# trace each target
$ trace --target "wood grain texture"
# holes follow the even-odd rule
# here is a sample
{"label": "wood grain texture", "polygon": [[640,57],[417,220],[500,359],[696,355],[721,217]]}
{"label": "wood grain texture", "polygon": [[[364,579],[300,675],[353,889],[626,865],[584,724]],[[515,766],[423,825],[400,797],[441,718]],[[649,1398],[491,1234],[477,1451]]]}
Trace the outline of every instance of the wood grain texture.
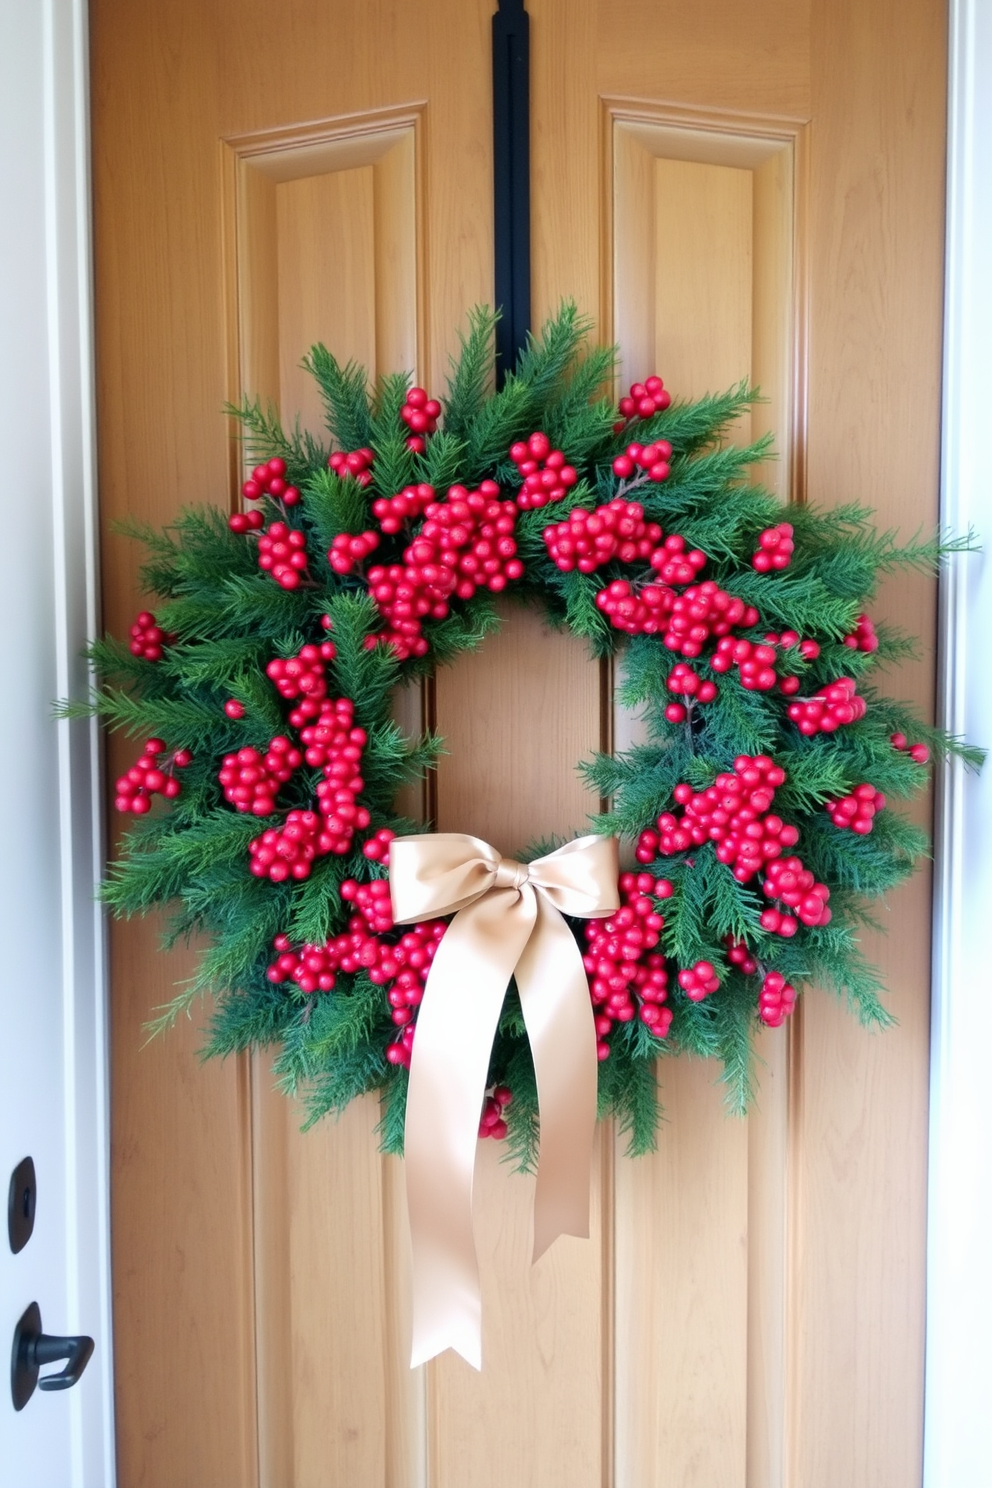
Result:
{"label": "wood grain texture", "polygon": [[438,830],[468,832],[486,839],[507,856],[553,834],[581,835],[598,803],[579,775],[576,766],[599,746],[599,672],[584,643],[569,635],[551,631],[540,616],[513,603],[501,605],[502,629],[487,639],[478,655],[470,655],[438,673],[436,681],[436,724],[446,744],[437,769]]}
{"label": "wood grain texture", "polygon": [[[937,525],[941,345],[946,21],[943,5],[877,0],[866,6],[830,2],[813,7],[811,34],[813,142],[810,213],[809,491],[811,499],[830,503],[857,495],[905,535]],[[929,875],[921,871],[881,912],[890,934],[865,937],[865,953],[883,969],[899,1028],[867,1039],[844,1010],[823,996],[809,1000],[803,1023],[802,1202],[796,1214],[799,1266],[794,1321],[792,1472],[795,1483],[887,1488],[920,1482],[921,1462],[930,942]],[[923,637],[923,656],[892,680],[893,693],[932,707],[935,584],[922,576],[902,576],[885,584],[872,612]],[[821,1406],[824,1400],[845,1429],[829,1429]]]}
{"label": "wood grain texture", "polygon": [[[654,159],[655,332],[652,367],[665,367],[665,378],[681,397],[693,399],[739,383],[752,369],[752,288],[754,255],[753,172],[745,168],[672,159]],[[744,418],[734,430],[734,438],[749,439],[750,417]]]}
{"label": "wood grain texture", "polygon": [[475,1176],[475,1228],[482,1280],[484,1370],[479,1374],[450,1352],[429,1366],[430,1482],[433,1488],[488,1488],[500,1482],[538,1488],[553,1484],[599,1488],[602,1482],[603,1413],[610,1394],[603,1373],[602,1291],[604,1284],[601,1236],[603,1219],[599,1197],[599,1163],[595,1164],[590,1241],[563,1237],[531,1267],[534,1179],[509,1173],[494,1143],[480,1143]]}
{"label": "wood grain texture", "polygon": [[376,263],[374,205],[374,167],[366,166],[295,179],[276,186],[277,277],[280,408],[291,418],[298,412],[302,426],[319,435],[325,431],[324,408],[317,384],[301,365],[302,356],[316,340],[331,348],[342,364],[352,360],[377,375]]}
{"label": "wood grain texture", "polygon": [[666,1119],[656,1153],[635,1163],[618,1154],[616,1165],[616,1443],[618,1488],[677,1488],[683,1484],[744,1484],[747,1418],[748,1289],[747,1284],[748,1129],[745,1121],[728,1119],[714,1062],[688,1060],[661,1064]]}

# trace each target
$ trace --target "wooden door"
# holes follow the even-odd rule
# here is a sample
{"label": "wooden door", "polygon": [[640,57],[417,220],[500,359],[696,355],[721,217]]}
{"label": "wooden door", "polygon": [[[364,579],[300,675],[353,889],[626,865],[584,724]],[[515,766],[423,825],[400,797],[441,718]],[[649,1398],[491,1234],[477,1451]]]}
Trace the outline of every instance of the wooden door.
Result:
{"label": "wooden door", "polygon": [[[927,1078],[929,884],[922,874],[885,908],[891,934],[870,948],[885,968],[899,1028],[870,1037],[826,993],[809,998],[789,1029],[766,1034],[759,1108],[746,1123],[726,1118],[713,1068],[687,1061],[662,1068],[667,1118],[656,1156],[629,1163],[608,1129],[599,1140],[593,1239],[560,1241],[532,1272],[526,1264],[531,1185],[480,1152],[477,1225],[484,1279],[484,1373],[451,1356],[407,1370],[407,1276],[400,1164],[376,1156],[372,1102],[302,1137],[292,1108],[272,1092],[265,1058],[199,1066],[195,1023],[144,1049],[141,1025],[190,963],[156,954],[154,924],[114,929],[114,1254],[119,1466],[122,1488],[489,1488],[504,1484],[550,1488],[905,1488],[920,1481]],[[754,420],[775,430],[783,456],[767,473],[786,499],[869,500],[884,522],[910,530],[936,520],[946,16],[926,0],[706,0],[531,0],[534,318],[571,294],[621,346],[625,378],[655,370],[689,395],[754,375],[769,394]],[[492,297],[489,1],[163,0],[156,7],[92,0],[98,347],[106,625],[120,634],[138,609],[133,548],[108,529],[123,514],[164,522],[184,500],[229,500],[239,473],[220,405],[247,389],[314,416],[295,363],[313,338],[380,369],[406,365],[437,389],[466,306]],[[507,850],[543,831],[579,829],[588,806],[572,769],[579,756],[632,726],[603,701],[602,677],[576,644],[511,613],[502,634],[437,680],[435,711],[450,750],[438,777],[438,826],[482,834]],[[878,609],[924,636],[924,656],[894,686],[928,704],[933,676],[934,586],[903,577]]]}

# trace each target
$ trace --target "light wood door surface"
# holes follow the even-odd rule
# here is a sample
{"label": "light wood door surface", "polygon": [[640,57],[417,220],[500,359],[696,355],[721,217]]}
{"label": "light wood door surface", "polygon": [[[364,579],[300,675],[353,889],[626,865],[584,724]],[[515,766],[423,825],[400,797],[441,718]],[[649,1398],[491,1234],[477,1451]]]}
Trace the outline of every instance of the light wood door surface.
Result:
{"label": "light wood door surface", "polygon": [[[922,873],[882,910],[891,933],[869,947],[887,974],[897,1029],[869,1037],[827,993],[809,997],[788,1028],[765,1034],[759,1107],[746,1123],[725,1116],[716,1070],[699,1061],[663,1065],[667,1118],[656,1155],[631,1163],[605,1128],[598,1149],[592,1240],[560,1240],[533,1271],[527,1264],[532,1183],[500,1166],[493,1142],[479,1150],[477,1227],[484,1286],[484,1373],[450,1355],[411,1373],[401,1164],[376,1155],[371,1100],[303,1137],[263,1058],[200,1066],[196,1020],[145,1048],[141,1025],[189,969],[184,954],[159,955],[154,922],[113,929],[113,1219],[119,1480],[122,1488],[905,1488],[920,1483],[930,887]],[[658,370],[677,393],[697,394],[751,375],[768,394],[751,427],[774,429],[782,455],[765,473],[785,499],[865,500],[906,532],[936,521],[946,15],[928,0],[710,0],[531,0],[534,319],[571,294],[621,346],[624,381]],[[138,609],[135,548],[109,528],[124,514],[164,523],[182,502],[232,500],[239,474],[221,404],[247,390],[317,417],[296,363],[315,338],[380,370],[406,366],[436,391],[467,307],[492,298],[489,0],[159,0],[91,0],[97,318],[105,624],[121,635]],[[449,748],[438,777],[438,826],[483,835],[506,851],[547,831],[578,831],[590,806],[573,767],[592,748],[637,727],[603,705],[600,673],[577,644],[510,610],[503,632],[437,680],[436,709]],[[892,687],[928,706],[933,683],[934,585],[906,576],[886,588],[876,612],[923,634],[923,654]]]}

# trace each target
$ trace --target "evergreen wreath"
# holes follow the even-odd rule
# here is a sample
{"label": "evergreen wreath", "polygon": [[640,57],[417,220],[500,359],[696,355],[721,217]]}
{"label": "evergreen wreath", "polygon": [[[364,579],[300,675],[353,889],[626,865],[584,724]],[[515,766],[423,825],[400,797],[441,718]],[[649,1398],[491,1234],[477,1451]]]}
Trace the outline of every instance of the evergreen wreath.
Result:
{"label": "evergreen wreath", "polygon": [[[615,352],[587,344],[590,326],[566,303],[493,392],[493,315],[473,311],[441,403],[399,374],[377,381],[316,345],[305,362],[322,392],[334,451],[250,400],[236,410],[248,456],[259,462],[243,488],[245,511],[187,507],[168,530],[127,529],[148,547],[142,582],[158,603],[137,617],[129,642],[101,639],[88,652],[101,682],[87,704],[63,704],[63,715],[94,711],[146,744],[116,790],[118,808],[136,815],[102,893],[118,916],[173,906],[164,944],[206,936],[196,975],[152,1026],[163,1027],[205,990],[216,995],[207,1053],[276,1045],[275,1071],[284,1090],[305,1097],[310,1122],[372,1089],[381,1093],[383,1149],[401,1151],[409,1054],[428,967],[446,922],[393,928],[386,868],[391,835],[426,829],[394,814],[396,788],[430,770],[442,741],[405,738],[390,715],[393,688],[478,645],[500,623],[494,600],[502,591],[587,640],[592,657],[617,656],[619,701],[643,714],[650,742],[579,766],[607,807],[591,825],[632,847],[636,868],[620,878],[622,908],[611,919],[572,924],[585,954],[600,1050],[600,1113],[616,1115],[634,1153],[653,1147],[658,1117],[657,1056],[678,1051],[722,1059],[730,1106],[743,1112],[752,1093],[755,1030],[782,1022],[811,982],[839,993],[867,1025],[887,1024],[879,975],[858,949],[872,901],[905,878],[927,848],[926,835],[888,804],[925,787],[928,759],[954,753],[976,767],[983,757],[874,690],[874,669],[915,653],[914,641],[866,615],[880,575],[899,568],[935,570],[942,553],[970,545],[925,538],[899,546],[862,505],[789,507],[748,480],[749,467],[770,454],[766,439],[738,448],[722,437],[757,395],[747,385],[693,402],[673,402],[656,376],[612,402]],[[537,1138],[537,1094],[519,1003],[511,984],[494,1046],[481,1128],[528,1164]]]}

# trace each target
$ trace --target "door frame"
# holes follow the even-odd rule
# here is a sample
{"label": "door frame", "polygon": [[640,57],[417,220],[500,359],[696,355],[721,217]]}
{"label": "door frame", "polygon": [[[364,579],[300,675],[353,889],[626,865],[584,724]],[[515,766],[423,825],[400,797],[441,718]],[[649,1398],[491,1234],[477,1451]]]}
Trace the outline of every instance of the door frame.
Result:
{"label": "door frame", "polygon": [[[11,337],[4,354],[34,382],[29,391],[48,439],[35,448],[30,490],[17,489],[16,501],[28,496],[52,540],[29,570],[7,575],[26,632],[37,624],[55,643],[44,654],[44,685],[50,697],[85,696],[89,679],[82,648],[100,632],[91,245],[88,22],[87,0],[39,0],[37,7],[10,5],[4,32],[6,66],[19,77],[42,80],[14,135],[3,140],[24,189],[17,216],[32,239],[30,261],[0,234],[0,292]],[[64,1171],[63,1189],[52,1209],[65,1209],[64,1274],[60,1279],[69,1316],[42,1315],[55,1332],[91,1333],[97,1346],[81,1384],[67,1395],[39,1395],[26,1407],[69,1433],[70,1488],[115,1484],[110,1254],[108,1011],[104,916],[95,894],[106,864],[100,730],[95,719],[59,720],[33,712],[24,717],[27,750],[44,734],[45,754],[52,750],[50,730],[57,730],[57,778],[49,785],[57,797],[57,830],[41,864],[52,911],[44,916],[48,943],[38,946],[38,976],[46,979],[53,1016],[51,1065],[37,1072],[37,1103],[60,1104]],[[15,410],[0,405],[0,445],[19,453],[26,437]],[[15,832],[30,830],[33,802],[15,789],[7,825]],[[31,1114],[0,1102],[0,1111],[16,1136]],[[6,1335],[0,1353],[4,1413],[10,1411]],[[33,987],[13,986],[9,995],[31,996]],[[17,931],[29,938],[39,928],[22,924]],[[9,1465],[27,1475],[31,1470],[20,1459]],[[44,1207],[44,1174],[39,1174],[39,1204]],[[5,1205],[7,1173],[0,1175]],[[26,1488],[37,1479],[21,1476]]]}
{"label": "door frame", "polygon": [[[988,928],[992,891],[992,766],[979,777],[953,762],[938,777],[933,959],[924,1478],[927,1488],[965,1488],[992,1480],[992,1446],[987,1427],[987,1406],[992,1394],[992,1277],[987,1266],[992,1237],[992,1130],[986,1052],[992,1043],[992,1003],[988,991]],[[988,245],[992,238],[992,9],[987,0],[950,0],[941,521],[945,530],[960,534],[973,526],[987,553],[992,539],[992,519],[987,426],[992,397],[992,288],[988,272]],[[982,555],[953,557],[942,578],[940,596],[938,709],[945,729],[992,747],[992,573]]]}

